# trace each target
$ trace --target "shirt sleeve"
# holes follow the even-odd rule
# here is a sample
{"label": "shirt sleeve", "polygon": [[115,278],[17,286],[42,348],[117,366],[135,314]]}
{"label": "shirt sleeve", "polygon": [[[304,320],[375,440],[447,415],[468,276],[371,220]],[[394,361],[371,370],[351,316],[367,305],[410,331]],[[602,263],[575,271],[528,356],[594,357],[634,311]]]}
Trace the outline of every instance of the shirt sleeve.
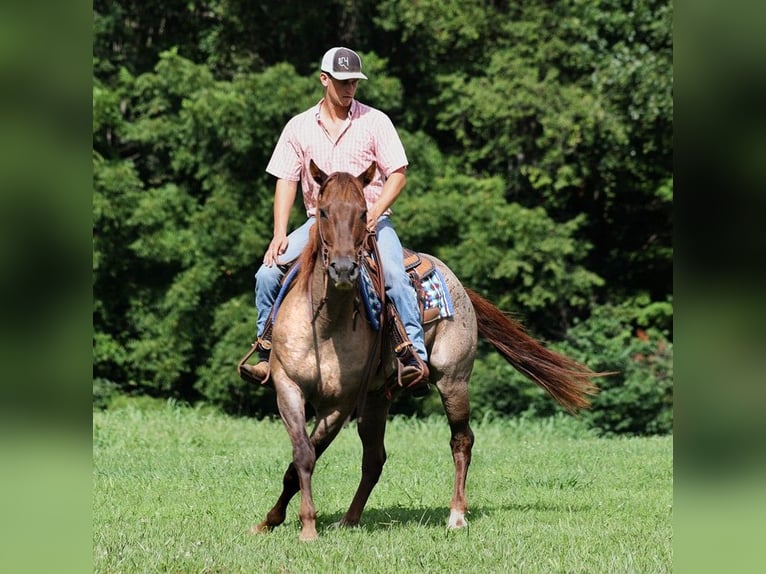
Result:
{"label": "shirt sleeve", "polygon": [[381,173],[387,178],[393,172],[400,168],[408,166],[408,161],[405,150],[397,131],[389,117],[385,114],[381,113],[376,125],[376,160]]}
{"label": "shirt sleeve", "polygon": [[275,147],[270,160],[266,168],[266,172],[280,179],[285,179],[291,181],[300,181],[302,162],[302,153],[296,136],[295,123],[294,118],[285,126]]}

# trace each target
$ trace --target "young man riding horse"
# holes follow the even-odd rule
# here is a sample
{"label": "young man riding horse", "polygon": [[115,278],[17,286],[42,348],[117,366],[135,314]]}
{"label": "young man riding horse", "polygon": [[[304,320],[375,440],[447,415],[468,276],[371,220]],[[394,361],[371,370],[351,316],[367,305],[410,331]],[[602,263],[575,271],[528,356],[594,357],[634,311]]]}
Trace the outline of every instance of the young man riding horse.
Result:
{"label": "young man riding horse", "polygon": [[[266,170],[277,178],[274,203],[274,234],[256,277],[255,300],[256,304],[258,339],[253,350],[258,350],[259,361],[254,366],[241,361],[238,369],[240,376],[248,382],[262,383],[269,377],[270,315],[288,263],[298,257],[308,241],[310,228],[315,224],[318,186],[308,171],[311,159],[326,173],[341,172],[360,173],[375,160],[379,170],[372,182],[363,189],[367,205],[367,229],[376,234],[385,277],[386,295],[398,311],[410,345],[405,344],[399,359],[402,364],[401,381],[405,388],[426,387],[429,379],[428,359],[416,293],[404,268],[402,246],[390,218],[392,206],[406,184],[407,159],[404,148],[395,128],[387,115],[354,99],[359,80],[368,78],[363,74],[359,54],[347,48],[337,47],[327,51],[322,60],[319,78],[324,88],[324,96],[317,105],[293,117],[283,129]],[[296,197],[298,182],[300,182],[308,220],[288,235],[287,230],[289,215]]]}

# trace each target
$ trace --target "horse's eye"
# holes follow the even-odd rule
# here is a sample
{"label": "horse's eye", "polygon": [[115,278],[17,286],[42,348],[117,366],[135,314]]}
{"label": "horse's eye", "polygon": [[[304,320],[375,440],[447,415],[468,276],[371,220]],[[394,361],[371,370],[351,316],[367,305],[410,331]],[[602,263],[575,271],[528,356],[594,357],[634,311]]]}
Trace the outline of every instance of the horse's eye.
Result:
{"label": "horse's eye", "polygon": [[320,218],[326,219],[328,218],[328,214],[325,208],[319,208],[319,212]]}
{"label": "horse's eye", "polygon": [[360,219],[361,221],[366,222],[367,216],[367,210],[363,210],[360,215]]}

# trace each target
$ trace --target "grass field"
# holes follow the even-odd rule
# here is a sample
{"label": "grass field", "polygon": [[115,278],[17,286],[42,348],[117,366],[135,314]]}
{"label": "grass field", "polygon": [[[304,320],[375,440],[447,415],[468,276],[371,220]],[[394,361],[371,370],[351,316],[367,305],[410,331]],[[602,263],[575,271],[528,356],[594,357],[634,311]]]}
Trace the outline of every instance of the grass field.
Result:
{"label": "grass field", "polygon": [[389,459],[357,529],[335,529],[330,526],[344,514],[358,483],[362,449],[353,424],[343,431],[318,463],[313,481],[320,539],[312,543],[298,542],[297,497],[291,502],[286,523],[267,535],[249,535],[249,527],[263,518],[281,491],[281,478],[292,451],[281,421],[239,419],[170,404],[156,409],[125,408],[94,413],[93,571],[99,573],[332,573],[467,572],[572,573],[672,572],[672,438],[596,438],[571,418],[540,421],[478,421],[473,424],[476,440],[468,481],[469,527],[458,531],[445,530],[453,475],[446,419],[395,419],[389,424],[386,443]]}

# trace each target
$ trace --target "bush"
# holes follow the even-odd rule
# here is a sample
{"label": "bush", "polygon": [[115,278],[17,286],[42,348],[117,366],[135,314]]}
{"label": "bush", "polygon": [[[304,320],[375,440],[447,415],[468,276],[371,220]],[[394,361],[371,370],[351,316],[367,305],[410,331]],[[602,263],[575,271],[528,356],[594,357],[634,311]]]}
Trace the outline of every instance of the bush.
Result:
{"label": "bush", "polygon": [[590,318],[575,325],[567,334],[567,341],[557,346],[558,350],[586,364],[595,371],[616,371],[616,373],[596,380],[601,392],[592,400],[593,407],[581,415],[594,427],[606,434],[661,434],[671,432],[673,419],[673,345],[666,333],[651,325],[662,323],[671,311],[669,305],[639,301],[617,306],[608,305],[595,309]]}
{"label": "bush", "polygon": [[236,371],[237,362],[249,349],[251,343],[255,340],[256,320],[257,316],[252,301],[252,295],[248,295],[230,300],[219,307],[216,312],[211,331],[216,341],[206,364],[198,370],[195,388],[206,401],[230,414],[261,417],[278,414],[274,392],[272,389],[247,383],[240,379]]}
{"label": "bush", "polygon": [[522,375],[509,364],[492,348],[482,342],[475,364],[470,386],[470,392],[472,407],[472,418],[476,419],[491,416],[509,417],[525,414],[529,416],[550,416],[559,410],[554,400],[538,386]]}
{"label": "bush", "polygon": [[118,384],[103,378],[94,378],[93,383],[92,399],[93,403],[93,408],[100,410],[106,409],[115,398],[120,395],[120,388]]}

